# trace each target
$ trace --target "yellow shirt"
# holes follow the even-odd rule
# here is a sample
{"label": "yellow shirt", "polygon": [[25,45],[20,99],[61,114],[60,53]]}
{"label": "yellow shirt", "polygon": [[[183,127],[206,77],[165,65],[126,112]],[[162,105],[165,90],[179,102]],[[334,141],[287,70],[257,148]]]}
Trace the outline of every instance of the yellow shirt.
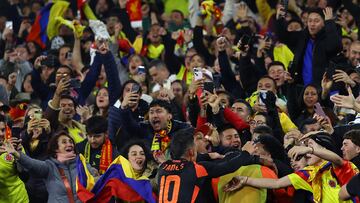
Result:
{"label": "yellow shirt", "polygon": [[[296,190],[301,189],[308,191],[312,193],[314,198],[314,202],[333,203],[348,202],[352,202],[352,200],[344,201],[339,200],[339,196],[338,195],[341,188],[340,183],[337,181],[342,177],[334,177],[333,173],[334,167],[330,162],[324,161],[321,165],[317,166],[309,166],[305,168],[294,173],[287,175],[291,183]],[[341,174],[351,173],[350,168],[356,172],[358,172],[357,168],[352,163],[348,162],[339,168],[343,167]]]}
{"label": "yellow shirt", "polygon": [[8,153],[4,153],[0,155],[0,203],[25,203],[29,202],[27,191],[26,192],[25,186],[21,179],[19,177],[14,164],[14,157]]}
{"label": "yellow shirt", "polygon": [[250,165],[246,166],[243,166],[234,172],[220,177],[218,185],[219,202],[226,203],[250,203],[254,202],[259,203],[265,203],[267,198],[267,190],[265,189],[261,189],[253,187],[247,186],[236,192],[230,192],[232,193],[224,192],[223,193],[223,188],[233,177],[238,176],[244,176],[256,178],[263,178],[262,173],[260,165]]}
{"label": "yellow shirt", "polygon": [[73,123],[72,127],[67,127],[69,134],[74,140],[75,144],[77,144],[81,142],[85,139],[86,135],[86,133],[85,126],[77,122],[73,121]]}

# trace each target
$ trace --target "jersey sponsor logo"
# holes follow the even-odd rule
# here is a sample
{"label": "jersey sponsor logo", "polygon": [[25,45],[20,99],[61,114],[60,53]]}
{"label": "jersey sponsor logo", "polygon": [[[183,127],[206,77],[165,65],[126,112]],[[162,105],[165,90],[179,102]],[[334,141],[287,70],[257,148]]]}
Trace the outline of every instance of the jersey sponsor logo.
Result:
{"label": "jersey sponsor logo", "polygon": [[329,180],[328,183],[330,187],[335,188],[337,184],[336,183],[335,181],[331,180]]}
{"label": "jersey sponsor logo", "polygon": [[4,158],[5,161],[10,162],[14,161],[14,159],[13,155],[12,155],[8,153],[8,154],[5,155]]}

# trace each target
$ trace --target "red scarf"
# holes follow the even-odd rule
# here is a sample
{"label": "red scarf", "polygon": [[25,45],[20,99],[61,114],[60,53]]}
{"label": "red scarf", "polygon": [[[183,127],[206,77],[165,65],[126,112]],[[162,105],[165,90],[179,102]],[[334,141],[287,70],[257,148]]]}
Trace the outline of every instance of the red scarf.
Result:
{"label": "red scarf", "polygon": [[100,175],[101,174],[105,173],[105,172],[109,166],[112,162],[112,146],[111,142],[107,137],[105,141],[105,142],[102,147],[101,154],[99,170]]}

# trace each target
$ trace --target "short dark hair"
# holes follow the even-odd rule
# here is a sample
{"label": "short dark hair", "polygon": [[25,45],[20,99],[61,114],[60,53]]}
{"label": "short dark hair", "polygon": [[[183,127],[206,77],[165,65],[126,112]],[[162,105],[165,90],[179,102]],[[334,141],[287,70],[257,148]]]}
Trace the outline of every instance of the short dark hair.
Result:
{"label": "short dark hair", "polygon": [[168,113],[172,113],[171,107],[170,103],[164,100],[156,99],[152,101],[149,106],[149,111],[151,107],[153,107],[157,106],[162,107],[168,111]]}
{"label": "short dark hair", "polygon": [[254,112],[251,106],[246,100],[242,99],[236,99],[233,103],[233,104],[237,103],[241,103],[246,105],[249,115],[253,115],[254,113]]}
{"label": "short dark hair", "polygon": [[58,101],[61,101],[63,99],[68,99],[72,101],[74,105],[74,108],[76,108],[77,104],[76,100],[71,96],[68,94],[63,94],[60,96],[60,100]]}
{"label": "short dark hair", "polygon": [[194,136],[194,128],[190,127],[191,128],[182,129],[174,133],[171,139],[170,150],[170,154],[172,159],[179,159],[185,154],[186,150],[193,146],[195,144],[193,134]]}
{"label": "short dark hair", "polygon": [[284,64],[282,62],[278,61],[272,61],[272,62],[268,64],[267,68],[269,71],[270,67],[275,66],[282,66],[283,69],[286,70]]}
{"label": "short dark hair", "polygon": [[233,125],[229,124],[225,124],[223,125],[218,127],[218,131],[220,136],[222,136],[222,134],[225,130],[232,129],[236,130],[237,132],[237,130]]}
{"label": "short dark hair", "polygon": [[272,120],[269,116],[267,112],[257,112],[252,116],[254,117],[258,115],[263,116],[266,120],[266,125],[269,125],[267,126],[272,127],[272,123],[271,122]]}
{"label": "short dark hair", "polygon": [[264,75],[266,76],[262,76],[258,81],[258,82],[263,79],[268,79],[272,81],[275,86],[276,89],[276,81],[268,75]]}
{"label": "short dark hair", "polygon": [[74,144],[74,149],[76,154],[75,143],[74,139],[70,136],[68,132],[64,131],[59,131],[49,140],[47,148],[47,152],[48,156],[55,158],[56,158],[56,154],[59,147],[58,144],[58,140],[61,136],[65,136],[71,139]]}
{"label": "short dark hair", "polygon": [[66,65],[61,65],[57,68],[56,72],[59,68],[65,68],[69,70],[70,74],[70,76],[71,78],[75,76],[75,75],[72,68],[70,66]]}
{"label": "short dark hair", "polygon": [[360,130],[351,130],[346,133],[345,134],[343,137],[343,139],[350,139],[355,145],[360,146]]}
{"label": "short dark hair", "polygon": [[303,133],[305,129],[306,126],[309,125],[316,124],[317,122],[317,120],[312,118],[308,118],[306,119],[301,123],[300,127],[300,131]]}
{"label": "short dark hair", "polygon": [[261,126],[257,126],[254,130],[253,133],[264,134],[266,134],[273,135],[273,131],[272,128],[268,127],[270,126],[263,125],[259,125]]}
{"label": "short dark hair", "polygon": [[155,59],[150,62],[148,68],[149,66],[149,69],[153,67],[155,67],[157,69],[166,69],[168,70],[166,65],[163,61],[158,59]]}
{"label": "short dark hair", "polygon": [[280,142],[280,141],[276,139],[273,135],[267,134],[262,134],[257,137],[257,142],[258,142],[264,145],[264,149],[268,152],[270,153],[272,158],[275,159],[282,161],[286,163],[288,162],[288,159],[283,146]]}
{"label": "short dark hair", "polygon": [[184,17],[184,15],[182,11],[177,9],[175,9],[170,12],[172,13],[179,13],[182,17],[183,19]]}
{"label": "short dark hair", "polygon": [[307,8],[307,12],[310,16],[311,13],[315,13],[319,15],[320,15],[320,16],[324,21],[325,17],[325,16],[322,9],[318,7],[315,7],[311,8]]}
{"label": "short dark hair", "polygon": [[316,133],[309,136],[309,138],[314,140],[316,143],[330,151],[335,152],[335,147],[334,142],[330,134],[324,131],[320,131]]}
{"label": "short dark hair", "polygon": [[108,126],[108,124],[107,119],[102,116],[94,116],[90,118],[86,121],[86,130],[87,134],[96,134],[103,133],[107,132]]}
{"label": "short dark hair", "polygon": [[128,80],[122,85],[120,93],[120,98],[123,99],[123,94],[125,90],[126,85],[130,83],[139,85],[140,89],[139,87],[139,92],[140,96],[142,93],[142,89],[140,84],[136,81],[132,79]]}

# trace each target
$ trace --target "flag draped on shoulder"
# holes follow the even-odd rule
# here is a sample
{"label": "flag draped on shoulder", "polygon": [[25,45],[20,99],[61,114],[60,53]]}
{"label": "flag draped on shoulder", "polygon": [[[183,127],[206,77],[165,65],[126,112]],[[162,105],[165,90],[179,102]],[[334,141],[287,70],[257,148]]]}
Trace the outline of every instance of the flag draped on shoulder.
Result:
{"label": "flag draped on shoulder", "polygon": [[154,203],[156,202],[152,192],[152,188],[150,182],[148,178],[144,176],[136,177],[136,174],[131,166],[129,161],[125,158],[121,156],[115,159],[104,174],[98,180],[94,186],[93,182],[93,178],[87,169],[85,159],[82,155],[78,158],[77,163],[78,174],[77,181],[77,194],[79,198],[82,202],[90,203],[95,202],[99,203],[108,202],[112,196],[116,197],[122,200],[131,202],[142,201],[144,200],[149,203]]}

